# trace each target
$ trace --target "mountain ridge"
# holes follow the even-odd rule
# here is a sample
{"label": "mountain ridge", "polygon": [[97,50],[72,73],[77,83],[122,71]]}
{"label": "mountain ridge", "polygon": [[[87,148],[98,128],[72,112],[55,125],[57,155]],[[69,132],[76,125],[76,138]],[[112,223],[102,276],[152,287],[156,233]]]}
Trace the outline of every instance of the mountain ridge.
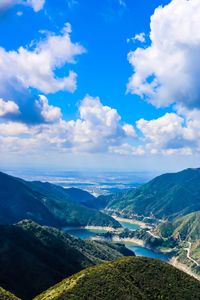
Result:
{"label": "mountain ridge", "polygon": [[81,300],[85,299],[90,300],[94,299],[99,300],[103,299],[108,300],[120,299],[121,300],[131,300],[164,299],[189,300],[187,299],[199,300],[200,288],[200,282],[186,274],[166,263],[153,259],[139,257],[131,258],[124,257],[115,261],[99,265],[82,271],[64,280],[35,298],[34,300]]}
{"label": "mountain ridge", "polygon": [[102,262],[112,260],[125,255],[134,255],[134,253],[120,244],[114,245],[114,244],[91,241],[87,241],[74,237],[55,228],[40,225],[30,220],[24,220],[14,225],[0,225],[0,278],[0,286],[16,295],[24,300],[29,300],[34,296],[63,279],[87,267],[95,265]]}
{"label": "mountain ridge", "polygon": [[0,172],[0,224],[10,224],[15,223],[23,219],[30,219],[42,225],[47,225],[57,227],[59,228],[70,225],[75,226],[101,226],[117,228],[122,226],[118,222],[109,216],[101,212],[94,209],[88,208],[74,201],[67,193],[64,188],[49,183],[35,182],[29,182]]}
{"label": "mountain ridge", "polygon": [[103,196],[107,205],[103,208],[106,210],[113,210],[118,211],[127,216],[139,215],[140,216],[147,217],[152,216],[158,219],[164,218],[173,219],[179,216],[183,216],[192,212],[200,210],[200,168],[195,169],[187,169],[177,173],[171,173],[160,175],[142,186],[133,190],[133,189],[125,193],[120,193],[109,196]]}

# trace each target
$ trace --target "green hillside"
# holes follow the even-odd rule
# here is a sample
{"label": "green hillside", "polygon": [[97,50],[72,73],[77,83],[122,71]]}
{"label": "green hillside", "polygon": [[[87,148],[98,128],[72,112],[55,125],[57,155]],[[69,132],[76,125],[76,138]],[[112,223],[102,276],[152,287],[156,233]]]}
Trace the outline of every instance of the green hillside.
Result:
{"label": "green hillside", "polygon": [[19,300],[19,298],[18,298],[9,292],[0,287],[0,299],[3,300]]}
{"label": "green hillside", "polygon": [[136,257],[134,258],[122,258],[113,262],[102,264],[95,267],[84,270],[63,281],[35,298],[35,300],[81,300],[85,299],[90,300],[114,300],[118,299],[123,300],[153,300],[155,299],[170,300],[174,299],[179,300],[199,300],[200,290],[200,282],[166,263],[160,261],[147,258]]}
{"label": "green hillside", "polygon": [[[200,266],[200,239],[198,240],[196,240],[193,244],[192,242],[191,253],[192,258],[196,260],[199,264]],[[200,272],[200,268],[198,268],[199,274]]]}
{"label": "green hillside", "polygon": [[[37,182],[30,182],[1,173],[0,174],[0,224],[10,224],[15,223],[23,219],[31,219],[39,224],[58,227],[62,227],[70,225],[77,226],[84,226],[88,225],[95,226],[108,226],[116,228],[121,226],[118,222],[109,216],[93,209],[88,208],[78,203],[76,203],[70,195],[64,188],[52,184]],[[78,199],[78,191],[76,191],[76,196]],[[81,200],[82,192],[79,192]]]}
{"label": "green hillside", "polygon": [[54,217],[40,200],[42,199],[42,195],[29,188],[26,184],[26,182],[19,179],[0,172],[0,224],[11,224],[19,221],[26,218],[30,219],[31,217],[35,221],[47,225],[58,226],[62,224]]}
{"label": "green hillside", "polygon": [[131,216],[135,214],[145,216],[153,215],[157,218],[167,218],[172,219],[176,217],[188,214],[192,212],[200,210],[200,169],[188,169],[181,172],[170,174],[165,174],[157,177],[148,183],[136,189],[124,193],[120,193],[105,197],[106,209],[117,211],[127,216]]}
{"label": "green hillside", "polygon": [[176,239],[192,241],[196,241],[196,240],[200,239],[200,211],[199,211],[184,216],[176,219],[172,222],[168,222],[161,224],[158,228],[161,234],[164,238],[167,238],[171,236]]}
{"label": "green hillside", "polygon": [[47,227],[43,227],[31,221],[23,221],[15,225],[1,225],[0,228],[0,286],[10,291],[21,298],[29,300],[34,296],[48,288],[63,279],[87,267],[106,261],[115,259],[125,255],[134,255],[134,253],[120,244],[114,244],[90,241],[86,241],[73,237],[54,228]]}
{"label": "green hillside", "polygon": [[88,192],[77,188],[64,188],[58,185],[57,185],[47,182],[34,181],[32,182],[26,182],[30,187],[36,191],[41,192],[45,194],[48,193],[48,195],[54,195],[54,197],[58,200],[67,200],[65,199],[71,200],[74,202],[85,205],[85,203],[90,202],[95,202],[96,198]]}

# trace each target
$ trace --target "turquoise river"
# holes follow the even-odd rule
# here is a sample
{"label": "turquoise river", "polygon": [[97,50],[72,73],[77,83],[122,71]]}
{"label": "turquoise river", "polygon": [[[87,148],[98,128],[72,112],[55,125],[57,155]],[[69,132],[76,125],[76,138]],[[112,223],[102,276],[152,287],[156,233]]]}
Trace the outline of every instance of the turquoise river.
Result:
{"label": "turquoise river", "polygon": [[[154,252],[154,251],[142,246],[137,245],[129,242],[130,243],[125,243],[126,246],[133,251],[138,256],[142,256],[159,259],[163,261],[168,261],[169,259],[170,258],[166,255],[161,253]],[[101,230],[94,230],[81,228],[73,227],[66,227],[65,230],[67,232],[70,234],[83,239],[89,238],[99,233],[105,232],[107,231]],[[135,230],[139,228],[140,226],[137,224],[133,224],[125,222],[120,222],[123,227],[131,230]]]}

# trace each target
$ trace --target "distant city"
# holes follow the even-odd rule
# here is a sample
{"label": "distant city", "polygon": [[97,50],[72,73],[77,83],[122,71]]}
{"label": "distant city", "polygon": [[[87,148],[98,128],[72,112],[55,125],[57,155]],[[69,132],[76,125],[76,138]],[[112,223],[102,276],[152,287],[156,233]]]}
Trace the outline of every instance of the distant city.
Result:
{"label": "distant city", "polygon": [[69,188],[73,187],[82,189],[89,192],[95,196],[104,195],[110,194],[114,192],[125,191],[137,187],[155,177],[156,173],[140,172],[103,172],[99,173],[95,172],[89,172],[67,171],[65,172],[37,170],[38,171],[28,170],[3,170],[11,175],[19,177],[29,181],[36,181],[49,182],[61,186],[65,188]]}

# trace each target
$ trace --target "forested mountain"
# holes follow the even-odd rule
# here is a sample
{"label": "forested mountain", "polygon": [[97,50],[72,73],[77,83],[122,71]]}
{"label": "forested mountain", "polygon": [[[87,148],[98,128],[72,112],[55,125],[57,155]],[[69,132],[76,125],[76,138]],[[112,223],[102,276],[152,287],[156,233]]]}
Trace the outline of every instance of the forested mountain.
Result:
{"label": "forested mountain", "polygon": [[154,216],[157,218],[162,218],[173,219],[176,217],[181,216],[200,210],[200,169],[186,169],[186,170],[176,173],[162,175],[156,178],[136,189],[131,190],[126,193],[120,193],[105,197],[104,196],[105,207],[106,209],[118,211],[128,216],[135,214],[143,216]]}
{"label": "forested mountain", "polygon": [[164,238],[167,238],[171,236],[176,239],[191,241],[195,241],[199,239],[200,239],[200,211],[192,213],[176,219],[172,222],[167,222],[163,223],[158,227],[161,234]]}
{"label": "forested mountain", "polygon": [[[119,223],[111,217],[96,210],[88,208],[78,203],[73,198],[64,188],[52,184],[39,182],[29,182],[0,172],[0,224],[10,224],[15,223],[23,219],[31,219],[36,222],[50,226],[63,227],[68,225],[79,226],[84,226],[88,225],[95,226],[101,226],[120,227]],[[80,192],[80,198],[83,193],[77,190],[76,195],[76,200],[78,196],[78,192]]]}
{"label": "forested mountain", "polygon": [[39,225],[31,221],[26,220],[14,225],[0,225],[0,286],[21,298],[29,300],[34,296],[48,288],[63,279],[87,267],[106,261],[115,259],[125,255],[134,255],[134,253],[120,244],[114,244],[91,241],[85,241],[71,236],[54,228]]}
{"label": "forested mountain", "polygon": [[38,296],[35,300],[81,300],[85,299],[90,300],[114,300],[118,299],[123,300],[156,300],[160,299],[167,300],[190,300],[188,299],[199,300],[200,290],[200,282],[179,270],[162,261],[147,258],[136,257],[132,258],[123,258],[109,263],[105,263],[82,271],[65,280]]}

